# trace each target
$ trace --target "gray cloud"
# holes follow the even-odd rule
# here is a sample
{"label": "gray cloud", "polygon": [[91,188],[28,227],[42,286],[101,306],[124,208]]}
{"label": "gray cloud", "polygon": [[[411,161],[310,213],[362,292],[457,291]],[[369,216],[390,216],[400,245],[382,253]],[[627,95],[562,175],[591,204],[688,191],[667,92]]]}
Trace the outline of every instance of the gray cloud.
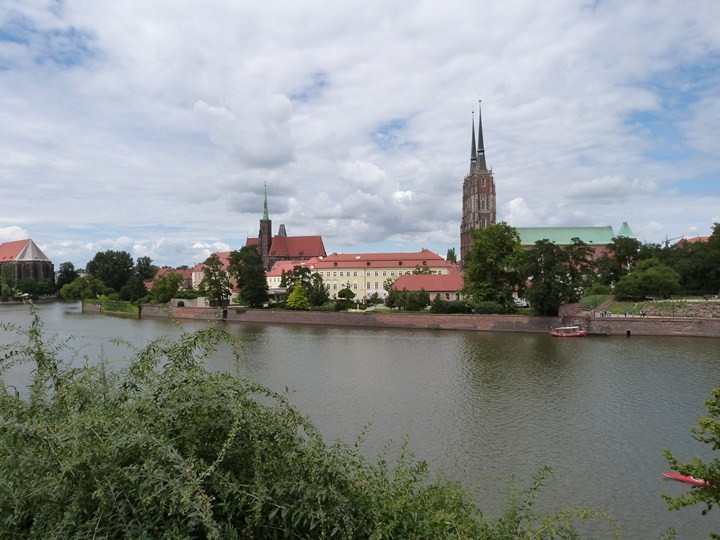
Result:
{"label": "gray cloud", "polygon": [[0,5],[0,195],[5,203],[0,220],[0,241],[32,236],[58,264],[69,259],[81,267],[99,250],[122,246],[136,256],[150,255],[158,264],[192,264],[218,246],[238,247],[257,232],[266,183],[274,227],[284,222],[290,234],[322,234],[330,251],[431,248],[441,253],[458,244],[462,181],[469,168],[470,114],[480,97],[488,162],[495,170],[499,218],[516,225],[630,224],[642,240],[656,241],[691,231],[708,232],[720,206],[715,128],[720,111],[718,64],[720,4],[711,0],[696,0],[691,7],[679,0],[578,4],[569,0],[478,5],[467,0],[368,3],[362,7],[317,1],[297,3],[211,0],[202,5],[175,1],[102,3],[79,0],[50,4],[10,1]]}

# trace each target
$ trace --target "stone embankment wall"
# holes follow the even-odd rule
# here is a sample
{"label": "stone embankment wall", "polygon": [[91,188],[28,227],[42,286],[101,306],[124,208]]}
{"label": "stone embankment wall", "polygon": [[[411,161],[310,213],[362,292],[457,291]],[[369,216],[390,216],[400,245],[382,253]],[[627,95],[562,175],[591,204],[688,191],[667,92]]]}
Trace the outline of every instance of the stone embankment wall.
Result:
{"label": "stone embankment wall", "polygon": [[[447,315],[424,313],[330,312],[270,310],[238,310],[229,307],[225,312],[226,321],[268,324],[292,324],[365,327],[435,329],[479,331],[546,333],[553,327],[560,325],[580,324],[588,329],[590,334],[603,335],[720,337],[720,319],[626,318],[622,317],[592,318],[583,314],[566,314],[563,318],[514,315]],[[223,310],[214,308],[172,307],[143,305],[142,317],[173,317],[186,320],[223,320]]]}
{"label": "stone embankment wall", "polygon": [[[240,322],[270,324],[293,324],[364,327],[436,329],[483,331],[547,333],[551,327],[559,325],[560,319],[555,317],[532,317],[517,315],[448,315],[424,313],[382,313],[369,311],[363,312],[329,312],[274,310],[237,310],[229,307],[226,311],[226,320],[232,322]],[[213,308],[184,308],[144,305],[142,311],[142,317],[165,317],[172,316],[178,319],[207,320],[222,320],[224,310]]]}

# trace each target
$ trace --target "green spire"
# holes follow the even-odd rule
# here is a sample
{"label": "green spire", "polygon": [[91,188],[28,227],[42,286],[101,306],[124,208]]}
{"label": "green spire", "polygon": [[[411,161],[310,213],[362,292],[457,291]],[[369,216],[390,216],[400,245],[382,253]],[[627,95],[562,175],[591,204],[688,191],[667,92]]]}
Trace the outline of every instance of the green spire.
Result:
{"label": "green spire", "polygon": [[267,191],[266,182],[265,184],[265,188],[264,205],[263,220],[269,220],[268,204],[267,199]]}

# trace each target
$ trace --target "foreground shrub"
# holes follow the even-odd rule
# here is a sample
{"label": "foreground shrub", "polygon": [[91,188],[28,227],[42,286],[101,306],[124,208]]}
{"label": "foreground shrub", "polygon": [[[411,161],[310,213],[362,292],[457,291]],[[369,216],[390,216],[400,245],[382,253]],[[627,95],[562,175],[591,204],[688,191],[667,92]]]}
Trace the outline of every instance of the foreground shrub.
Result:
{"label": "foreground shrub", "polygon": [[537,517],[528,512],[541,476],[527,494],[512,499],[506,514],[493,523],[485,519],[472,503],[466,490],[456,483],[429,479],[427,466],[403,452],[392,467],[382,457],[376,465],[366,461],[355,447],[325,444],[315,428],[281,395],[232,374],[207,372],[201,362],[218,347],[231,347],[236,358],[240,351],[230,336],[215,328],[181,335],[177,341],[157,340],[138,352],[127,369],[112,374],[105,364],[72,369],[60,358],[65,345],[43,340],[37,315],[29,330],[0,326],[22,333],[28,342],[0,347],[3,356],[0,373],[19,362],[33,362],[36,371],[26,399],[19,399],[3,385],[0,389],[0,530],[9,538],[462,538],[575,537],[572,519],[591,515],[569,509],[548,518]]}

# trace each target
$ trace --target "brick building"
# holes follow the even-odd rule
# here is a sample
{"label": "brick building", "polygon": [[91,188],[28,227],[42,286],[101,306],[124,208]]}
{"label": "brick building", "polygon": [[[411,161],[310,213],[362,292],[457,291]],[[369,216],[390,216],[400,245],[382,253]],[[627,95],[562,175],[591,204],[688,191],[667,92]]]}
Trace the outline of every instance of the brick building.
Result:
{"label": "brick building", "polygon": [[3,278],[11,278],[16,284],[26,279],[41,280],[49,280],[54,286],[55,280],[54,265],[32,239],[27,239],[0,244],[0,268]]}

